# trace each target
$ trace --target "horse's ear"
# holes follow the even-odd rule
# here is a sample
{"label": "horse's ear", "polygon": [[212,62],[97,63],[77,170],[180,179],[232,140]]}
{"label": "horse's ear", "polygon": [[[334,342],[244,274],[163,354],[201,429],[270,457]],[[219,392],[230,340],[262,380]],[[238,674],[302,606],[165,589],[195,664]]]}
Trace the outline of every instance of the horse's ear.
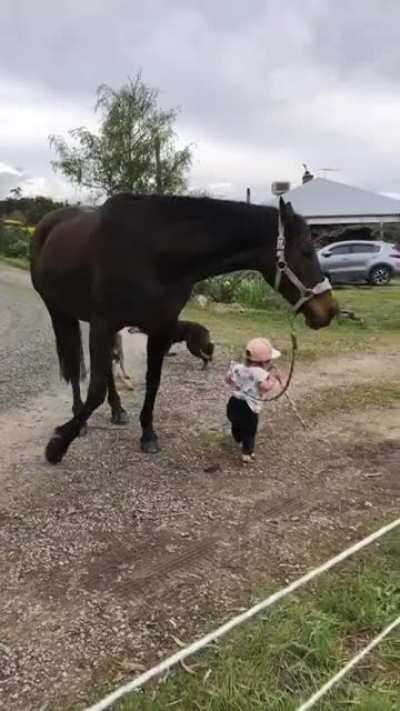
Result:
{"label": "horse's ear", "polygon": [[293,219],[294,215],[294,211],[291,202],[287,202],[286,204],[282,197],[280,197],[279,202],[279,209],[281,217],[284,223],[289,221]]}
{"label": "horse's ear", "polygon": [[282,196],[280,196],[279,201],[279,209],[287,215],[293,215],[294,213],[292,205],[290,201],[285,203],[285,202]]}
{"label": "horse's ear", "polygon": [[287,202],[286,205],[286,214],[291,217],[295,216],[294,215],[294,211],[291,202]]}

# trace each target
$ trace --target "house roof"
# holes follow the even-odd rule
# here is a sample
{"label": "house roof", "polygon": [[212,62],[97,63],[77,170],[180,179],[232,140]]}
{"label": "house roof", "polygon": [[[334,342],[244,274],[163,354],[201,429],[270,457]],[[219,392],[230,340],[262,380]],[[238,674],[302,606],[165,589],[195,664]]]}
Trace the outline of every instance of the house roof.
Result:
{"label": "house roof", "polygon": [[379,216],[400,215],[400,201],[341,183],[318,177],[311,180],[285,193],[284,199],[291,202],[295,211],[307,218],[318,217],[330,217]]}

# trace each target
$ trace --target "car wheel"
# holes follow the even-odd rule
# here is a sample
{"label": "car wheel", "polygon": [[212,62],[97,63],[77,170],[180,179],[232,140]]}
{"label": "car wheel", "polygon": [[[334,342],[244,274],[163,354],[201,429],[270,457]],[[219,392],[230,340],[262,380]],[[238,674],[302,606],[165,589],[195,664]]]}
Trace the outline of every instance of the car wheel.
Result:
{"label": "car wheel", "polygon": [[371,269],[369,276],[369,281],[371,285],[378,286],[383,286],[389,284],[392,277],[392,271],[390,267],[386,265],[382,264],[381,265],[377,265]]}

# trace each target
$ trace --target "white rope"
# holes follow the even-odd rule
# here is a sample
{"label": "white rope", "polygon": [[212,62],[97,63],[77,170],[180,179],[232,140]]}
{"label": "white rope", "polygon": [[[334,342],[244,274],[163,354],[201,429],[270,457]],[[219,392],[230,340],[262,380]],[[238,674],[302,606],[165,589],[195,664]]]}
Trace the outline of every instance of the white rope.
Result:
{"label": "white rope", "polygon": [[244,612],[236,616],[218,628],[167,658],[158,664],[108,695],[102,700],[86,709],[86,711],[102,711],[108,708],[119,699],[130,692],[138,689],[153,678],[161,675],[186,659],[222,637],[230,631],[244,622],[270,607],[286,596],[346,559],[361,550],[400,525],[400,518],[394,521],[378,530],[298,579],[284,588],[274,593],[264,600],[256,604]]}
{"label": "white rope", "polygon": [[352,659],[333,677],[324,685],[307,701],[300,706],[297,711],[306,711],[311,708],[337,684],[349,672],[368,654],[393,630],[400,625],[400,616],[390,624],[362,650]]}

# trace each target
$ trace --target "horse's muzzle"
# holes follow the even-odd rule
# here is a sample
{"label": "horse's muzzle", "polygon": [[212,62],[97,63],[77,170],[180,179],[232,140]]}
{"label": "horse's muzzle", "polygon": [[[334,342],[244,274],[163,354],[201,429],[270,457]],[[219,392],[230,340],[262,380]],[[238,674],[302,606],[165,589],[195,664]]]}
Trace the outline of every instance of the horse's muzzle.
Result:
{"label": "horse's muzzle", "polygon": [[331,292],[328,292],[312,299],[304,305],[301,311],[304,315],[307,326],[315,330],[329,326],[332,320],[337,314],[339,309],[336,301],[332,297]]}

